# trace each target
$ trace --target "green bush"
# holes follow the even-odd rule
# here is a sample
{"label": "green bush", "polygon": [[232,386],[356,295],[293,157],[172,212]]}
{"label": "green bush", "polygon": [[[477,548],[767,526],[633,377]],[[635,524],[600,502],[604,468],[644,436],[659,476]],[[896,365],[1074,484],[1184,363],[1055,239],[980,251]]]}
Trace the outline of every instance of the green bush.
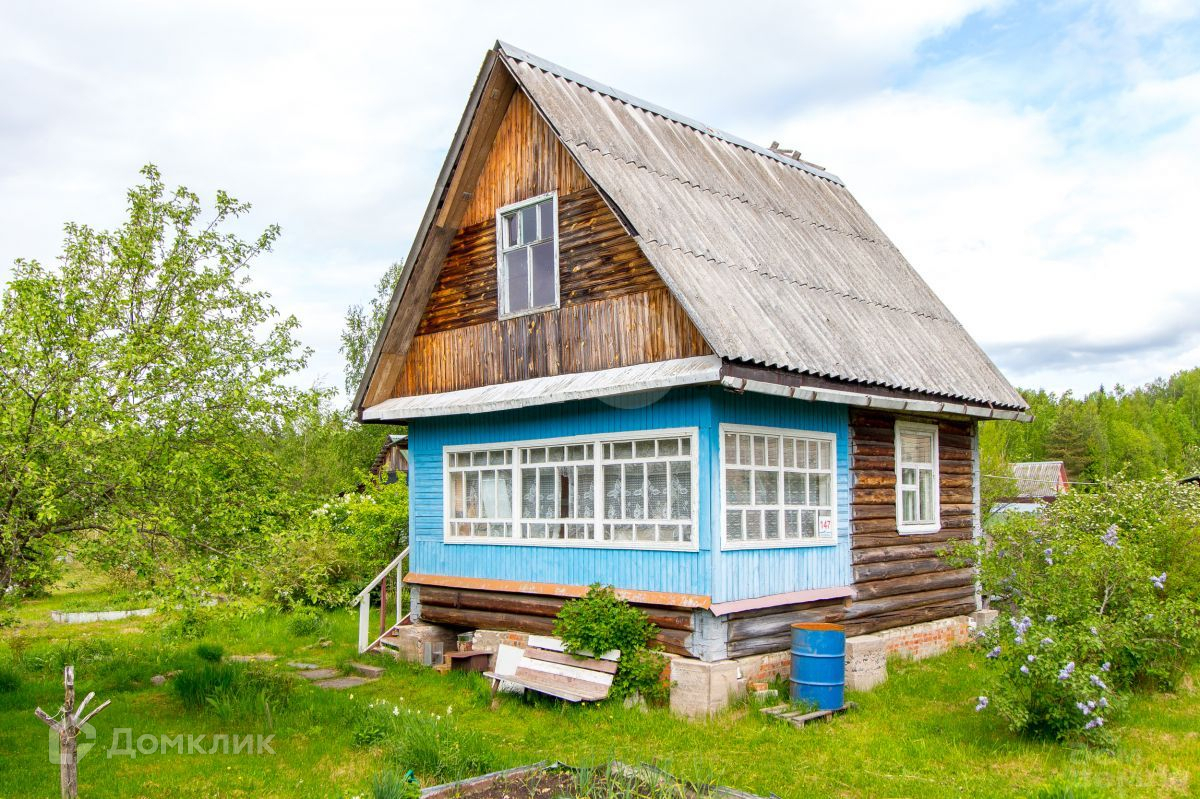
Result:
{"label": "green bush", "polygon": [[411,776],[411,772],[404,777],[393,771],[383,771],[374,778],[372,785],[372,799],[419,799],[421,794],[420,785]]}
{"label": "green bush", "polygon": [[657,628],[644,613],[617,596],[613,588],[596,584],[591,586],[585,596],[565,603],[557,616],[554,631],[569,652],[579,655],[600,655],[615,649],[622,653],[612,688],[612,696],[619,699],[637,693],[651,703],[664,703],[669,696],[670,685],[663,677],[667,659],[659,652],[647,648],[657,633]]}
{"label": "green bush", "polygon": [[984,591],[1008,614],[981,636],[988,653],[990,679],[987,693],[978,699],[978,709],[998,712],[1012,729],[1041,738],[1105,740],[1107,726],[1123,704],[1121,693],[1137,686],[1170,688],[1200,656],[1200,551],[1195,530],[1200,529],[1200,493],[1169,481],[1112,483],[1104,492],[1064,494],[1040,514],[1017,514],[990,529],[989,539],[976,552]]}
{"label": "green bush", "polygon": [[0,693],[7,693],[15,691],[22,685],[22,678],[20,673],[15,667],[4,665],[0,665]]}
{"label": "green bush", "polygon": [[211,663],[218,663],[224,658],[224,649],[221,645],[210,642],[203,642],[196,645],[194,651],[197,657],[202,660]]}
{"label": "green bush", "polygon": [[397,764],[438,782],[458,780],[494,769],[498,761],[495,753],[480,732],[457,725],[450,707],[445,715],[431,714],[400,708],[383,700],[377,700],[369,705],[356,719],[353,737],[357,746],[382,745]]}
{"label": "green bush", "polygon": [[294,636],[303,638],[318,635],[326,629],[327,622],[324,616],[313,607],[301,607],[293,611],[289,617],[287,624],[289,633]]}

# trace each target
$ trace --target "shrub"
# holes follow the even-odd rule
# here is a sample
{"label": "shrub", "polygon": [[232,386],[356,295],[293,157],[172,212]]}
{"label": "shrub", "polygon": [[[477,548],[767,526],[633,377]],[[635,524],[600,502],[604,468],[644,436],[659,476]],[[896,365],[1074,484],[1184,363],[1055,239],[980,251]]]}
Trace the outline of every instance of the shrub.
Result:
{"label": "shrub", "polygon": [[209,642],[203,642],[196,645],[194,651],[198,658],[204,661],[212,663],[218,663],[224,658],[224,650],[222,646],[218,644]]}
{"label": "shrub", "polygon": [[664,702],[669,696],[670,685],[663,678],[667,660],[660,652],[646,648],[657,633],[657,628],[644,613],[618,597],[612,588],[596,584],[591,586],[585,596],[565,603],[557,616],[554,631],[569,652],[581,655],[600,655],[614,649],[620,650],[621,656],[611,693],[617,699],[638,693],[649,702]]}
{"label": "shrub", "polygon": [[1122,702],[1119,693],[1136,686],[1171,687],[1200,654],[1200,553],[1195,531],[1200,525],[1200,492],[1168,482],[1116,482],[1102,492],[1065,494],[1040,514],[1018,515],[995,526],[977,552],[983,589],[1009,614],[981,636],[990,667],[989,691],[978,702],[979,709],[997,711],[1014,730],[1040,737],[1100,740]]}
{"label": "shrub", "polygon": [[321,633],[327,626],[325,617],[313,607],[302,607],[292,611],[287,624],[290,634],[297,637],[308,637]]}

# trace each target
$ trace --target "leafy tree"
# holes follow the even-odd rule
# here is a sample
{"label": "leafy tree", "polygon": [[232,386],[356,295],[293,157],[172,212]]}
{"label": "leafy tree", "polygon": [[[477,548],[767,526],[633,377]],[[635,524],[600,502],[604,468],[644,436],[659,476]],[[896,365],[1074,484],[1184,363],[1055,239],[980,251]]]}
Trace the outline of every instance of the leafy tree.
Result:
{"label": "leafy tree", "polygon": [[143,183],[127,192],[128,219],[113,232],[68,223],[57,269],[19,259],[0,302],[0,592],[45,585],[51,556],[61,548],[76,549],[106,565],[167,585],[220,582],[238,573],[238,565],[253,557],[262,529],[287,513],[286,498],[276,491],[278,466],[262,436],[290,419],[303,394],[282,381],[304,366],[308,354],[296,341],[297,320],[280,316],[265,293],[251,287],[247,270],[254,259],[269,251],[280,230],[272,225],[254,240],[244,240],[228,229],[251,208],[220,191],[207,217],[197,196],[183,187],[169,191],[153,164],[141,169]]}
{"label": "leafy tree", "polygon": [[391,264],[377,282],[374,295],[365,307],[361,304],[354,304],[347,309],[344,328],[341,335],[342,343],[340,350],[346,359],[345,370],[345,388],[348,396],[354,397],[364,374],[368,358],[383,326],[392,295],[405,266],[402,260]]}

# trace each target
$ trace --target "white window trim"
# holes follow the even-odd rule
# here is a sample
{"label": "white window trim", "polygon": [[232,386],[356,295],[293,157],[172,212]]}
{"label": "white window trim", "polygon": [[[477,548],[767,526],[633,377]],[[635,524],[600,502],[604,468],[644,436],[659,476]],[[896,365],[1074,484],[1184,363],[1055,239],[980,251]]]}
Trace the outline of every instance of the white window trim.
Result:
{"label": "white window trim", "polygon": [[[894,443],[896,511],[897,530],[900,535],[927,534],[939,532],[941,528],[940,495],[940,457],[938,425],[901,421],[896,421]],[[901,434],[907,432],[932,436],[932,465],[934,494],[932,499],[934,520],[930,522],[912,523],[904,522],[902,516],[902,502],[901,475],[904,464],[901,460]],[[915,463],[911,466],[925,466]]]}
{"label": "white window trim", "polygon": [[[497,285],[497,301],[500,320],[516,318],[559,308],[561,304],[559,247],[559,211],[556,191],[552,191],[498,208],[495,215]],[[555,300],[553,304],[544,305],[515,312],[505,310],[508,295],[507,286],[507,274],[503,264],[504,242],[502,221],[504,215],[541,202],[547,199],[552,199],[552,213],[554,225],[553,235]],[[532,275],[532,264],[529,263],[529,274]]]}
{"label": "white window trim", "polygon": [[[838,499],[839,477],[836,434],[817,431],[721,423],[718,430],[719,442],[718,451],[719,473],[719,520],[722,550],[777,549],[823,547],[835,547],[839,544],[840,532],[839,503]],[[807,541],[800,539],[783,539],[776,541],[729,541],[726,532],[726,481],[725,432],[777,435],[823,440],[831,442],[831,520],[834,531],[833,539]]]}
{"label": "white window trim", "polygon": [[[696,427],[645,430],[502,442],[482,442],[473,444],[444,446],[442,455],[443,475],[443,514],[442,521],[443,543],[451,545],[490,545],[550,547],[584,549],[619,549],[694,552],[699,550],[699,431]],[[605,521],[603,514],[602,444],[613,441],[631,441],[687,436],[690,440],[691,505],[690,509],[692,533],[691,542],[667,542],[605,541],[600,538]],[[596,493],[593,540],[520,539],[520,526],[523,522],[544,523],[545,519],[522,519],[519,510],[521,484],[519,450],[526,447],[551,446],[594,443],[592,463],[596,466],[597,478],[594,482]],[[492,521],[512,521],[513,537],[471,536],[451,536],[449,532],[453,499],[450,489],[450,453],[511,448],[513,452],[512,518]]]}

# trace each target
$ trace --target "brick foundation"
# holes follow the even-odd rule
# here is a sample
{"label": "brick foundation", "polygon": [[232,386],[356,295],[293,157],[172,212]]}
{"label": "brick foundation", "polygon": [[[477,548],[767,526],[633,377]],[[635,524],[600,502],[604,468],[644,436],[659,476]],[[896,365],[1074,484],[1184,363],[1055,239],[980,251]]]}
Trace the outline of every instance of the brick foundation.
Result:
{"label": "brick foundation", "polygon": [[873,635],[883,640],[884,651],[887,657],[901,657],[909,659],[918,660],[942,654],[957,646],[969,642],[969,622],[967,616],[957,616],[873,633]]}

